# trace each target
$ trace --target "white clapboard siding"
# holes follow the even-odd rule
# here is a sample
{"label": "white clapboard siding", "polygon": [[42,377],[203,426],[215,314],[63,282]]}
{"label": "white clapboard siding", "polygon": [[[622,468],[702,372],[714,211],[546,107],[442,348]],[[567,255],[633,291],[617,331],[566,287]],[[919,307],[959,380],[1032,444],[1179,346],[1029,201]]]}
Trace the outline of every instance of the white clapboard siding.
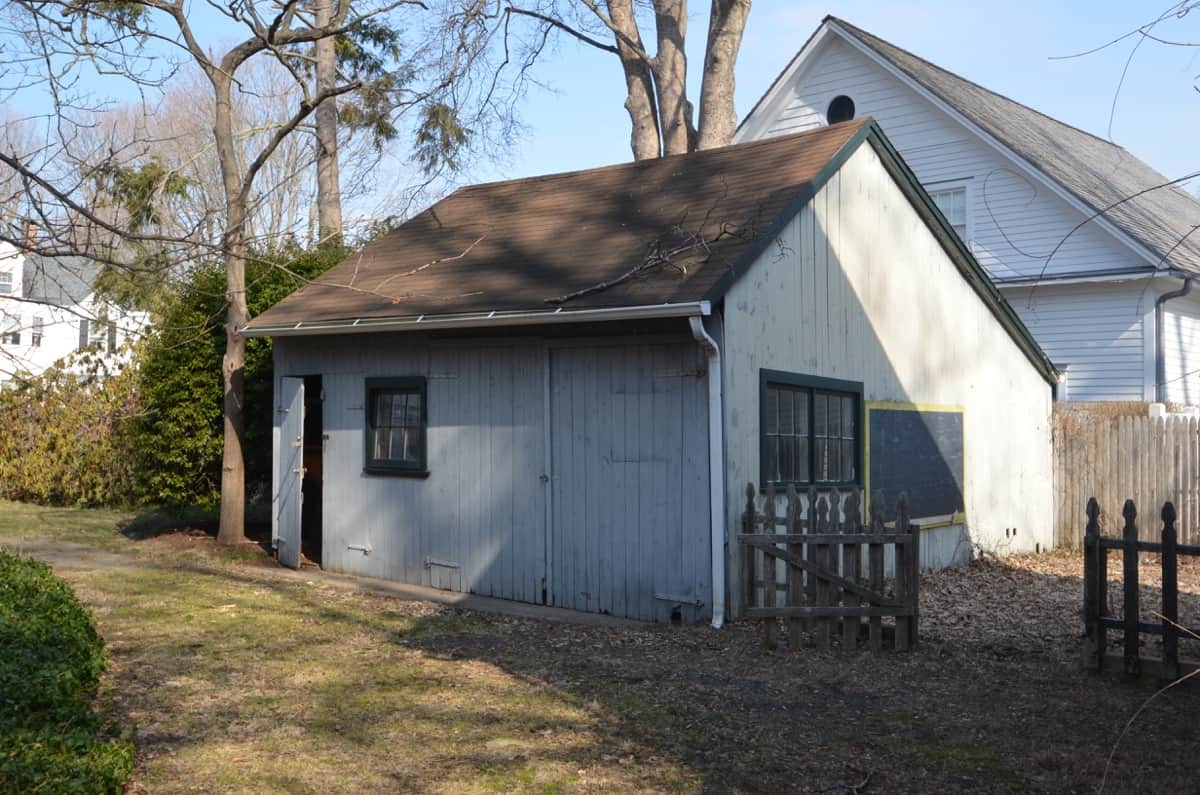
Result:
{"label": "white clapboard siding", "polygon": [[1115,283],[1082,283],[1066,285],[1043,284],[1036,287],[1009,287],[1002,291],[1052,361],[1067,372],[1067,395],[1070,400],[1146,400],[1146,347],[1153,342],[1146,339],[1146,315],[1153,310],[1155,294],[1147,289],[1146,279]]}
{"label": "white clapboard siding", "polygon": [[1170,402],[1200,405],[1200,293],[1195,292],[1188,296],[1169,300],[1163,307],[1165,383],[1166,392],[1163,398]]}
{"label": "white clapboard siding", "polygon": [[[1051,389],[968,282],[897,187],[870,146],[862,146],[780,234],[780,245],[761,257],[729,291],[724,306],[727,494],[744,494],[747,482],[759,483],[759,373],[762,368],[863,383],[864,400],[961,407],[964,414],[966,505],[968,542],[993,552],[1028,550],[1051,543]],[[729,526],[738,527],[744,499],[730,500]],[[962,554],[957,543],[944,546],[947,556]],[[1019,528],[1015,537],[1005,529]]]}
{"label": "white clapboard siding", "polygon": [[856,104],[856,116],[873,116],[926,187],[935,189],[940,182],[966,180],[972,251],[993,278],[1000,280],[1021,276],[1128,268],[1139,263],[1131,252],[1098,227],[1088,226],[1078,231],[1047,261],[1052,250],[1084,218],[1080,212],[1033,180],[969,130],[835,34],[820,43],[777,111],[765,106],[757,112],[774,113],[763,128],[767,136],[791,133],[822,125],[829,101],[841,93],[850,96]]}

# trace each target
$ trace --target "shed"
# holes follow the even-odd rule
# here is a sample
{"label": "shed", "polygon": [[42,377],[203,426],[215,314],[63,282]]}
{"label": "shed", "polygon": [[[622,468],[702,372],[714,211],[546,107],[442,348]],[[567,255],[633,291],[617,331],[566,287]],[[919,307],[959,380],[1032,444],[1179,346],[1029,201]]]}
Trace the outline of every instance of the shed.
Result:
{"label": "shed", "polygon": [[736,532],[747,483],[883,489],[888,500],[905,490],[925,523],[924,564],[937,567],[963,559],[975,545],[995,552],[1049,546],[1051,535],[1050,412],[1055,369],[958,239],[874,121],[863,119],[808,132],[657,160],[463,188],[371,244],[249,323],[246,335],[274,337],[276,413],[273,535],[280,561],[299,566],[302,550],[325,568],[486,595],[643,619],[721,622],[736,606]]}

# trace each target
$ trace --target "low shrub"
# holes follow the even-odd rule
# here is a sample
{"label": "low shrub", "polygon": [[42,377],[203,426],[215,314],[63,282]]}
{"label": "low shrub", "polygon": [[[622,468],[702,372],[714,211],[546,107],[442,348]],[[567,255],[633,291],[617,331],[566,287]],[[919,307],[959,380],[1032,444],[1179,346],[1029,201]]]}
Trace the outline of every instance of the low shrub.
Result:
{"label": "low shrub", "polygon": [[0,792],[120,792],[133,770],[133,745],[115,736],[116,727],[93,707],[106,659],[103,640],[97,633],[89,612],[78,602],[68,584],[55,577],[46,564],[0,551]]}

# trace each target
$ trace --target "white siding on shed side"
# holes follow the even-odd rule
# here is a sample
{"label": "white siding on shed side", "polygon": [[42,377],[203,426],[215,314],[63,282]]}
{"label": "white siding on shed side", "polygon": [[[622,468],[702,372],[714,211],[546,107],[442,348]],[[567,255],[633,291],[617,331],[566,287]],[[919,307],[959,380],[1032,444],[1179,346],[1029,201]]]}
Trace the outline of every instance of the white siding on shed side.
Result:
{"label": "white siding on shed side", "polygon": [[1067,376],[1067,399],[1093,401],[1099,400],[1136,401],[1153,398],[1147,391],[1153,386],[1147,380],[1147,360],[1152,361],[1152,324],[1146,322],[1147,314],[1153,310],[1155,293],[1148,289],[1148,279],[1121,281],[1011,287],[1001,289],[1005,296],[1050,358]]}
{"label": "white siding on shed side", "polygon": [[[895,183],[870,145],[859,148],[755,263],[729,290],[724,305],[727,494],[742,495],[747,482],[759,482],[759,370],[765,368],[864,383],[864,400],[963,406],[964,410],[966,509],[971,541],[995,552],[1051,545],[1051,388],[965,279]],[[729,527],[738,527],[744,498],[730,499]],[[1014,527],[1019,534],[1009,539],[1004,529]]]}
{"label": "white siding on shed side", "polygon": [[843,93],[854,99],[857,116],[873,116],[927,189],[945,181],[969,180],[967,199],[972,218],[972,252],[994,279],[1113,269],[1127,269],[1145,264],[1106,232],[1092,224],[1079,230],[1047,261],[1055,246],[1084,218],[1082,214],[1029,177],[972,132],[837,35],[829,34],[815,47],[792,86],[788,86],[774,104],[757,109],[766,119],[749,119],[737,141],[801,131],[825,124],[825,111],[830,100]]}
{"label": "white siding on shed side", "polygon": [[[1169,300],[1163,307],[1165,383],[1166,391],[1164,397],[1166,401],[1200,406],[1200,288],[1195,288],[1188,296]],[[1173,280],[1163,280],[1164,284],[1147,298],[1151,306],[1163,290],[1172,291],[1180,287],[1181,281]]]}

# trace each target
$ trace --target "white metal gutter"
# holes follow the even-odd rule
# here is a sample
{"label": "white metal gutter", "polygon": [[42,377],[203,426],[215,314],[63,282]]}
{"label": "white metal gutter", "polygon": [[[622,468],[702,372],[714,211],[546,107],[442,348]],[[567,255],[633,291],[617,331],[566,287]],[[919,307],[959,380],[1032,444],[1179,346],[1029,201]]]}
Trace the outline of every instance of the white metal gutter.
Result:
{"label": "white metal gutter", "polygon": [[723,626],[725,609],[725,484],[723,460],[723,409],[721,351],[715,339],[705,330],[702,317],[694,315],[689,318],[693,336],[706,351],[708,362],[708,388],[710,491],[710,511],[712,599],[712,627],[719,629]]}
{"label": "white metal gutter", "polygon": [[372,332],[437,329],[475,328],[597,321],[606,321],[672,317],[699,317],[711,314],[711,304],[708,300],[677,303],[573,310],[560,307],[546,310],[497,311],[450,315],[421,315],[386,318],[363,318],[326,321],[300,321],[294,323],[244,327],[241,332],[244,337],[270,337],[327,335]]}

